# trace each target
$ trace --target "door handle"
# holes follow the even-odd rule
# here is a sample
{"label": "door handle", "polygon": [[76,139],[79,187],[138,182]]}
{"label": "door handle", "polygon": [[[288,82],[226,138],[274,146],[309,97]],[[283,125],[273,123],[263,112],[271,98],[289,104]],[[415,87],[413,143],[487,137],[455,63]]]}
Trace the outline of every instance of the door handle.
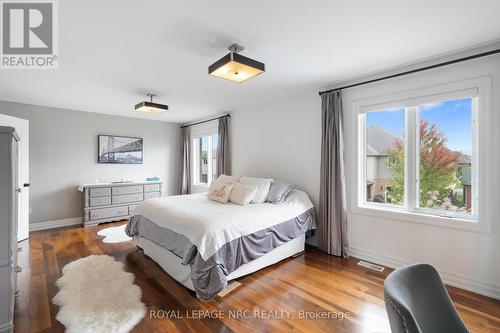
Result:
{"label": "door handle", "polygon": [[30,187],[31,184],[29,183],[24,183],[23,186],[26,187]]}
{"label": "door handle", "polygon": [[22,189],[20,188],[16,188],[16,192],[21,193]]}

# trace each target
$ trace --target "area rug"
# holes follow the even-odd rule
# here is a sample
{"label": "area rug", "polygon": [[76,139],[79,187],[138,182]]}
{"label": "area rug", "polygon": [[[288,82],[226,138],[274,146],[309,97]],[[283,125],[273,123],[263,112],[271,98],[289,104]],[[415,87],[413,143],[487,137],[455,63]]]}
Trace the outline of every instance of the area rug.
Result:
{"label": "area rug", "polygon": [[141,301],[142,290],[134,283],[134,275],[124,271],[122,263],[107,255],[92,255],[67,264],[62,271],[62,276],[56,283],[60,290],[53,299],[53,303],[60,307],[56,319],[64,325],[67,333],[95,333],[99,332],[114,333],[123,333],[130,332],[135,325],[139,323],[146,313],[146,307]]}
{"label": "area rug", "polygon": [[123,225],[115,227],[111,227],[103,229],[97,232],[97,235],[102,236],[104,237],[103,242],[106,243],[117,243],[126,242],[132,240],[132,238],[126,235],[125,231],[126,225],[126,224]]}

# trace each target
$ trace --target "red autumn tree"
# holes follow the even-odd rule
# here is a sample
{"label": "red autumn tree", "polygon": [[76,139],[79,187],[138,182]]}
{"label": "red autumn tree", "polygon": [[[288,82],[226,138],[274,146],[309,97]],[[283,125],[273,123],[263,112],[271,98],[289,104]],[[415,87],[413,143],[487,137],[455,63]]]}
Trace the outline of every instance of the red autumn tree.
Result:
{"label": "red autumn tree", "polygon": [[[421,120],[419,125],[420,145],[420,165],[419,169],[420,201],[420,207],[432,207],[436,201],[439,202],[448,195],[450,191],[450,187],[456,184],[456,173],[459,167],[458,160],[462,153],[453,151],[446,147],[447,139],[445,135],[441,132],[435,124],[429,127],[428,121]],[[390,180],[391,188],[390,198],[393,203],[401,204],[404,200],[404,144],[401,139],[396,138],[389,151],[393,174]]]}

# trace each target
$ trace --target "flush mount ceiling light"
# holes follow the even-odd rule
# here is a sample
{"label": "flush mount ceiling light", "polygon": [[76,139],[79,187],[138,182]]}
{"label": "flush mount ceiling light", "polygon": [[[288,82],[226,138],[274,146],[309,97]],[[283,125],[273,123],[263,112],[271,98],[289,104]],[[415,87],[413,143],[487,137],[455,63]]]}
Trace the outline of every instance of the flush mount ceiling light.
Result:
{"label": "flush mount ceiling light", "polygon": [[265,64],[241,55],[238,53],[244,50],[244,47],[236,43],[229,46],[228,48],[231,52],[208,67],[209,76],[211,75],[240,83],[260,74],[265,72]]}
{"label": "flush mount ceiling light", "polygon": [[135,110],[137,111],[149,113],[160,113],[168,110],[168,105],[161,104],[155,103],[153,101],[153,97],[157,95],[149,93],[148,92],[147,96],[150,97],[150,101],[144,101],[140,103],[135,105]]}

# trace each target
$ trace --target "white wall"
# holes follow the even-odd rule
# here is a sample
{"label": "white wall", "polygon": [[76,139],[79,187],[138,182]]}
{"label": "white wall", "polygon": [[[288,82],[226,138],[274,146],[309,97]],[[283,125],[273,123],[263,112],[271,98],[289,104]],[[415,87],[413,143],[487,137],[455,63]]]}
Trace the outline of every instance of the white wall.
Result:
{"label": "white wall", "polygon": [[[351,251],[353,256],[362,258],[391,267],[398,267],[408,263],[426,262],[435,265],[448,283],[481,293],[500,298],[500,229],[499,220],[493,220],[493,232],[489,234],[425,225],[390,219],[382,219],[356,214],[349,214]],[[315,205],[318,205],[321,130],[320,126],[320,99],[315,90],[251,109],[233,112],[231,120],[232,131],[233,173],[269,177],[297,183],[309,193]],[[350,118],[352,100],[387,94],[419,87],[488,75],[493,75],[493,123],[495,129],[500,129],[500,56],[497,55],[400,78],[358,87],[344,91],[343,100],[346,120]],[[500,189],[500,130],[496,130],[491,142],[494,147],[492,189]],[[353,128],[347,120],[345,128],[348,142]],[[497,190],[491,194],[494,203],[500,199],[500,194]],[[347,172],[353,171],[348,159]],[[348,192],[353,188],[348,183]]]}
{"label": "white wall", "polygon": [[[30,203],[32,210],[29,223],[34,223],[68,219],[82,216],[82,194],[76,190],[80,183],[93,183],[96,179],[100,181],[109,181],[122,178],[126,179],[143,180],[147,177],[159,176],[165,183],[164,188],[166,194],[176,194],[178,185],[179,139],[179,128],[177,124],[106,115],[0,101],[0,113],[29,120],[30,134]],[[97,164],[97,134],[110,134],[144,138],[144,163],[140,165]]]}
{"label": "white wall", "polygon": [[230,120],[231,136],[232,166],[233,174],[260,177],[269,177],[275,179],[298,184],[300,188],[308,193],[316,207],[319,200],[319,168],[321,137],[320,100],[317,91],[312,91],[303,94],[297,95],[265,105],[247,110],[240,110],[233,112]]}

